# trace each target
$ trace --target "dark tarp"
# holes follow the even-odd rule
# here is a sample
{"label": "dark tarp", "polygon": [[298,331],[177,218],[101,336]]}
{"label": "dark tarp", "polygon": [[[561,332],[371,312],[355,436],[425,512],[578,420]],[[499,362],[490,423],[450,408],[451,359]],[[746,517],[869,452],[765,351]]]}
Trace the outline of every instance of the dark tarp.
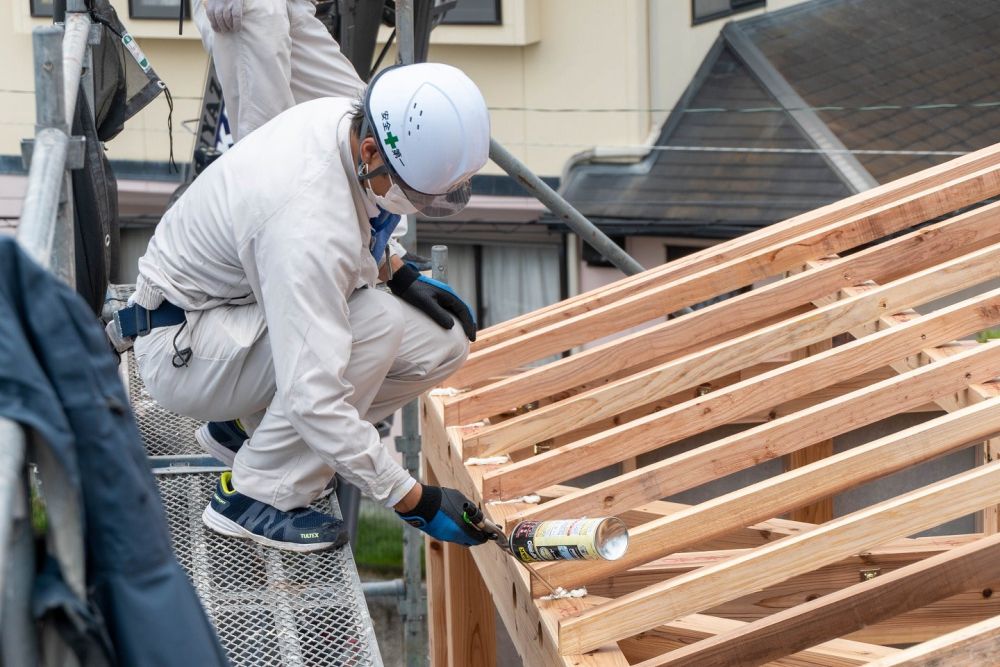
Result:
{"label": "dark tarp", "polygon": [[95,314],[101,313],[108,281],[118,282],[119,218],[116,180],[101,143],[112,139],[122,131],[126,122],[166,89],[164,85],[148,62],[141,67],[122,42],[127,32],[108,0],[88,0],[91,19],[102,27],[100,43],[92,46],[95,111],[91,110],[81,86],[72,129],[74,135],[87,137],[84,166],[72,172],[76,237],[76,286]]}
{"label": "dark tarp", "polygon": [[[60,627],[59,616],[79,618],[81,610],[95,610],[90,619],[98,625],[90,637],[108,636],[113,650],[112,662],[122,665],[205,667],[229,664],[187,576],[175,560],[164,513],[133,416],[103,330],[79,297],[27,257],[12,238],[0,238],[0,415],[17,421],[38,435],[39,446],[48,447],[82,501],[89,601],[75,600],[50,560],[36,580],[34,608],[45,615],[42,620]],[[84,665],[103,664],[92,655],[82,661]],[[79,644],[79,637],[65,637],[70,647]]]}

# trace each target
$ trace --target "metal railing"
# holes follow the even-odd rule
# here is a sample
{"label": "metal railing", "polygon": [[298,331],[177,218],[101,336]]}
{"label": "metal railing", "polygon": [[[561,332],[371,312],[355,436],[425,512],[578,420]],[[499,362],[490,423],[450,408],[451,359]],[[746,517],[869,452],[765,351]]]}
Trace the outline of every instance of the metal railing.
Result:
{"label": "metal railing", "polygon": [[[34,260],[72,287],[75,283],[73,199],[70,170],[83,167],[84,139],[70,134],[82,79],[92,105],[92,77],[89,71],[92,38],[91,21],[82,0],[69,0],[65,24],[35,28],[32,36],[35,67],[36,136],[22,143],[22,154],[28,169],[28,184],[16,240]],[[44,500],[48,544],[59,560],[65,582],[81,599],[85,598],[85,570],[80,493],[67,483],[66,474],[46,445],[29,440],[19,424],[0,417],[0,597],[0,659],[4,665],[38,665],[38,641],[30,608],[34,566],[33,510],[28,460],[35,462],[39,484],[35,490]],[[58,646],[58,637],[43,635],[46,661],[75,664]]]}

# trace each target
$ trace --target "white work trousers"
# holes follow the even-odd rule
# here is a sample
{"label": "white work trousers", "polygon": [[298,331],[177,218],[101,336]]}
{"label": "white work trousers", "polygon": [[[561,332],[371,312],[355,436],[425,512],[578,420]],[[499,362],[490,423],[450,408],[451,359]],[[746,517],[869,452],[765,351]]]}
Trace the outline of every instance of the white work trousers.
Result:
{"label": "white work trousers", "polygon": [[221,84],[233,139],[237,141],[295,104],[321,97],[338,97],[357,98],[363,89],[364,84],[327,29],[315,16],[315,5],[308,0],[244,0],[242,30],[234,32],[214,33],[208,20],[203,2],[195,1],[194,19],[206,49],[213,57],[217,75]]}
{"label": "white work trousers", "polygon": [[[277,395],[267,327],[258,303],[188,313],[188,326],[178,334],[181,325],[158,328],[136,340],[135,351],[142,378],[151,395],[166,409],[201,420],[222,421],[239,418],[251,432],[260,424],[265,412],[283,415],[282,400]],[[367,422],[380,421],[457,370],[468,353],[468,342],[458,324],[446,331],[409,304],[380,289],[356,290],[347,301],[353,341],[344,378],[355,388],[348,401]],[[335,472],[336,460],[350,453],[353,443],[343,443],[333,433],[328,441],[307,446],[286,419],[268,419],[269,428],[281,431],[263,439],[272,444],[262,451],[251,438],[237,453],[233,469],[233,482],[238,491],[283,510],[306,506],[320,494]],[[173,363],[175,335],[178,348],[190,347],[193,355],[186,367],[176,368]]]}

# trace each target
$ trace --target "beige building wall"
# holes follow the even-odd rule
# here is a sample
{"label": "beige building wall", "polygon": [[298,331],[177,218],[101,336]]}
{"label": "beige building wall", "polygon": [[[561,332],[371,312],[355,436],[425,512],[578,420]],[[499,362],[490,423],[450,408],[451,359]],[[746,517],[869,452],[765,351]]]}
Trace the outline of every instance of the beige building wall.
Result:
{"label": "beige building wall", "polygon": [[[645,109],[649,107],[647,28],[647,0],[503,0],[504,26],[442,26],[435,31],[430,58],[464,68],[480,85],[491,107],[496,137],[543,175],[558,175],[569,155],[596,144],[621,145],[641,143],[649,133],[649,115],[645,112],[607,113],[608,108]],[[172,92],[174,100],[174,155],[185,160],[190,153],[194,135],[181,124],[197,117],[207,63],[195,27],[188,21],[183,36],[177,36],[176,22],[129,19],[127,0],[112,0],[120,15]],[[0,132],[0,155],[18,155],[20,139],[31,133],[34,114],[30,29],[48,21],[29,18],[28,0],[11,0],[0,4],[0,57],[7,65],[0,76],[0,107],[5,110]],[[110,158],[162,162],[168,159],[167,105],[162,96],[128,125],[125,132],[108,145]],[[579,110],[563,113],[549,111],[564,108]]]}
{"label": "beige building wall", "polygon": [[[441,26],[435,31],[429,58],[462,67],[479,83],[492,110],[495,137],[542,175],[558,176],[571,155],[595,147],[634,148],[646,144],[687,85],[726,19],[691,27],[691,0],[502,0],[503,26]],[[207,64],[195,27],[188,20],[182,37],[177,35],[177,21],[129,19],[127,0],[111,0],[174,96],[174,156],[185,161],[190,154],[194,134],[182,124],[197,117]],[[7,65],[0,76],[0,108],[5,109],[0,131],[0,155],[19,155],[19,139],[31,133],[34,113],[30,29],[47,21],[29,18],[29,0],[10,0],[0,4],[0,57]],[[131,122],[123,134],[107,145],[112,159],[166,162],[169,154],[166,101],[161,97]],[[767,10],[781,9],[802,0],[769,0]],[[742,19],[761,10],[736,15]],[[487,171],[500,173],[493,164]]]}

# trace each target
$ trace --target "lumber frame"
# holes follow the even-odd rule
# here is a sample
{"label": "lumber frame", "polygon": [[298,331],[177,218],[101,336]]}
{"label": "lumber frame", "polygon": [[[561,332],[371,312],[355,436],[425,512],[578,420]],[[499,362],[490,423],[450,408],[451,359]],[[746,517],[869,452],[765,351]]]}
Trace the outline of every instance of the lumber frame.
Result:
{"label": "lumber frame", "polygon": [[845,287],[868,280],[889,281],[902,277],[901,267],[906,266],[909,271],[922,270],[943,260],[953,259],[960,250],[976,250],[996,238],[1000,203],[995,203],[946,220],[808,271],[669,321],[554,362],[444,400],[446,420],[450,423],[466,424],[492,416],[520,403],[528,403],[609,376],[625,368],[632,368],[651,362],[661,362],[691,346],[692,342],[710,339],[721,331],[731,331],[782,313],[792,304],[804,304]]}
{"label": "lumber frame", "polygon": [[[979,585],[996,574],[974,566],[962,571],[963,551],[984,545],[943,544],[938,553],[914,563],[925,542],[904,537],[984,507],[983,531],[993,534],[1000,523],[1000,462],[990,462],[1000,440],[1000,345],[945,344],[1000,320],[1000,291],[921,317],[909,309],[998,275],[1000,204],[989,204],[894,239],[881,237],[1000,193],[1000,145],[483,332],[467,365],[452,383],[471,389],[454,398],[431,401],[427,468],[477,501],[512,497],[621,461],[743,418],[769,420],[735,435],[584,489],[554,489],[541,507],[522,503],[483,506],[489,517],[506,525],[516,519],[621,512],[634,538],[628,557],[606,571],[557,563],[542,568],[552,583],[597,582],[595,589],[620,597],[539,603],[523,568],[494,548],[463,551],[481,572],[487,591],[474,606],[495,602],[528,665],[690,664],[710,649],[737,654],[739,640],[786,616],[798,618],[802,629],[822,623],[822,610],[838,604],[861,606],[861,614],[824,630],[864,641],[921,640],[994,612],[962,576],[980,576]],[[690,508],[657,499],[772,457],[815,449],[815,443],[903,410],[926,410],[934,403],[950,413]],[[783,522],[773,516],[984,439],[979,458],[987,464],[818,526],[807,522]],[[493,380],[520,363],[657,318],[727,290],[805,267],[800,274],[570,358]],[[852,586],[849,560],[889,543],[901,550],[889,574]],[[920,592],[879,605],[865,592],[888,588],[895,577]],[[511,453],[514,462],[502,466],[465,466],[464,457],[491,453]],[[677,627],[701,611],[717,630],[694,638]],[[783,655],[799,645],[785,648],[775,664],[816,664],[817,655]],[[835,348],[798,360],[804,347],[821,345],[839,333]],[[471,419],[498,416],[507,420],[482,427],[448,427]],[[873,241],[882,242],[845,257],[828,257]],[[934,583],[933,572],[941,568],[940,585],[918,585],[913,575]],[[696,548],[730,550],[716,555],[678,551]],[[900,624],[912,617],[919,628],[908,635]],[[763,362],[773,367],[759,374],[747,368]],[[428,563],[432,581],[443,564]],[[525,449],[542,441],[551,451]],[[899,375],[878,379],[887,366]],[[510,418],[510,407],[530,411]],[[804,597],[810,586],[823,598]],[[712,387],[705,379],[728,378]]]}
{"label": "lumber frame", "polygon": [[[546,579],[555,585],[569,588],[599,580],[613,574],[697,544],[768,517],[775,516],[815,499],[825,497],[931,459],[972,443],[1000,431],[1000,399],[995,399],[921,424],[700,504],[630,530],[630,548],[621,560],[555,563],[545,570]],[[993,368],[1000,371],[1000,354]]]}
{"label": "lumber frame", "polygon": [[957,177],[1000,164],[1000,146],[991,146],[820,208],[799,215],[761,230],[695,253],[682,259],[571,298],[565,301],[496,325],[481,331],[473,348],[473,353],[558,322],[567,322],[577,315],[630,295],[650,286],[677,280],[773,244],[784,242],[806,232],[852,216],[871,211],[898,199],[908,197]]}
{"label": "lumber frame", "polygon": [[1000,275],[1000,244],[996,244],[884,285],[829,304],[817,309],[663,364],[478,431],[475,437],[481,451],[501,452],[558,435],[566,421],[581,426],[601,418],[610,417],[643,401],[666,395],[762,361],[774,355],[786,353],[858,327],[900,310],[931,301]]}
{"label": "lumber frame", "polygon": [[[531,597],[527,572],[492,544],[486,544],[469,550],[496,609],[508,630],[524,663],[541,667],[628,667],[628,663],[615,644],[603,646],[579,655],[560,656],[557,639],[560,619],[570,617],[582,608],[575,600],[556,600],[541,606]],[[421,403],[421,430],[424,440],[423,450],[425,469],[441,484],[458,489],[472,499],[478,499],[476,472],[463,465],[461,454],[461,443],[456,430],[445,428],[441,403],[425,396]],[[495,521],[503,522],[505,513],[518,510],[516,505],[483,506],[484,512]]]}
{"label": "lumber frame", "polygon": [[712,268],[613,302],[558,323],[546,326],[472,354],[451,380],[455,386],[469,386],[522,364],[566,351],[573,347],[651,320],[705,300],[795,268],[806,261],[855,247],[1000,193],[1000,173],[992,166],[893,202],[867,213],[860,214],[724,263]]}
{"label": "lumber frame", "polygon": [[948,665],[990,665],[1000,653],[1000,615],[911,648],[869,664],[869,667],[944,667]]}
{"label": "lumber frame", "polygon": [[[783,458],[784,469],[786,472],[800,468],[834,455],[834,442],[832,437],[788,454]],[[832,519],[834,515],[834,500],[833,496],[813,498],[811,502],[790,511],[788,515],[791,519],[814,523],[823,523]],[[796,358],[804,358],[830,350],[833,346],[832,338],[810,346],[796,353]]]}
{"label": "lumber frame", "polygon": [[1000,536],[991,536],[929,558],[754,622],[644,663],[642,667],[693,667],[710,664],[719,667],[752,667],[770,662],[827,640],[843,636],[868,625],[926,605],[975,586],[984,586],[1000,578]]}
{"label": "lumber frame", "polygon": [[580,653],[711,607],[746,592],[770,585],[833,562],[886,540],[916,533],[977,510],[1000,499],[1000,462],[994,462],[888,500],[829,522],[811,531],[760,547],[751,553],[646,588],[562,622],[559,627],[559,647],[564,654]]}
{"label": "lumber frame", "polygon": [[[563,498],[532,511],[532,516],[552,516],[569,511],[568,516],[617,511],[630,505],[669,496],[865,425],[963,389],[971,382],[985,382],[1000,372],[1000,345],[988,344],[875,384],[660,461],[592,486],[585,492]],[[484,476],[483,496],[489,498],[524,494],[567,475],[563,468],[540,469],[531,465],[532,475],[511,476],[509,469],[523,464],[511,464]],[[589,468],[585,465],[575,464],[581,473]]]}
{"label": "lumber frame", "polygon": [[[785,667],[842,667],[867,664],[873,659],[892,656],[900,651],[896,649],[850,640],[836,639],[821,643],[803,652],[798,656],[776,661],[775,665]],[[738,629],[747,624],[740,621],[699,614],[689,616],[655,629],[648,634],[657,634],[661,642],[682,645],[690,641],[695,641]],[[609,601],[598,596],[589,595],[581,600],[581,605],[588,609]],[[641,648],[633,645],[628,652],[634,656]]]}

